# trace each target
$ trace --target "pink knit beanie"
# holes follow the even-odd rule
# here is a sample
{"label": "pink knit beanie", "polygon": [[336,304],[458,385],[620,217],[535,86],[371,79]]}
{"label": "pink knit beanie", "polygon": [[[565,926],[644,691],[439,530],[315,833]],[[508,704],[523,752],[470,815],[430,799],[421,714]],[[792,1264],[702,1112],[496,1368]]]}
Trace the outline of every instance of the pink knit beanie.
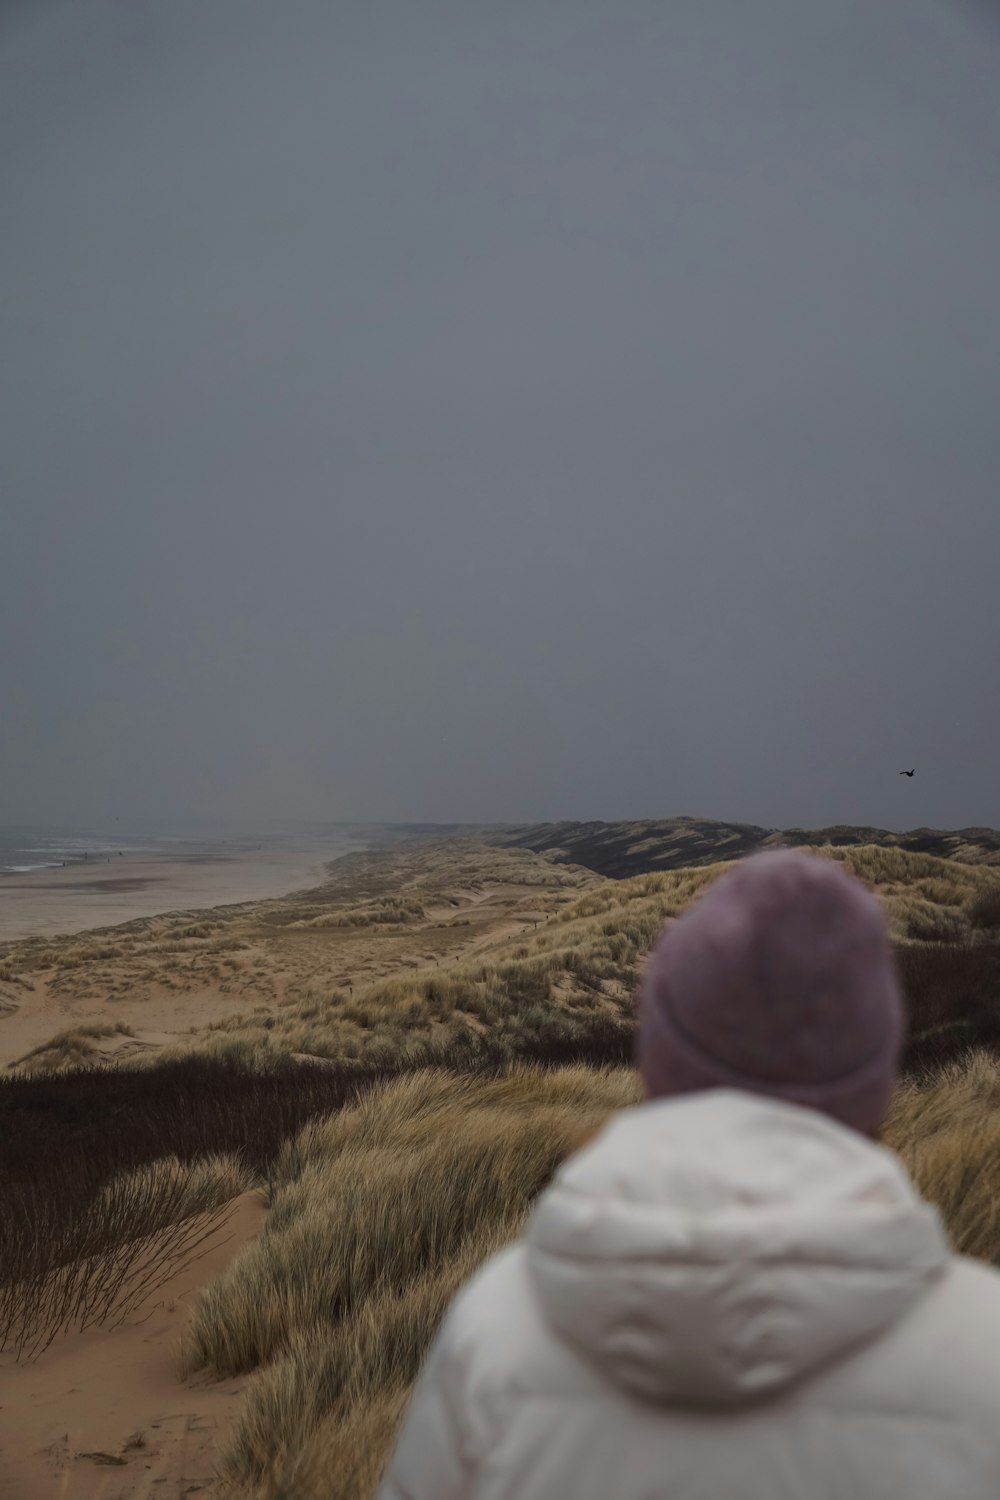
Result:
{"label": "pink knit beanie", "polygon": [[679,920],[667,928],[652,951],[641,994],[638,1062],[649,1096],[658,1097],[716,1087],[736,1088],[811,1107],[869,1134],[880,1126],[893,1090],[903,1035],[903,1007],[896,979],[886,921],[878,900],[840,865],[827,857],[782,850],[753,855],[719,878]]}

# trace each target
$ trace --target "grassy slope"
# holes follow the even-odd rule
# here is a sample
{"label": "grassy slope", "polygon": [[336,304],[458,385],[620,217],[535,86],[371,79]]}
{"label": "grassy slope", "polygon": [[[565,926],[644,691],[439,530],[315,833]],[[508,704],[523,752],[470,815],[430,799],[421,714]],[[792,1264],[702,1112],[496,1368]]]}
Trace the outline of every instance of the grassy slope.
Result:
{"label": "grassy slope", "polygon": [[[247,1057],[290,1051],[304,1056],[384,1060],[411,1045],[437,1040],[450,1045],[484,1031],[515,1058],[545,1040],[582,1046],[591,1034],[605,1039],[615,1026],[631,1026],[644,953],[667,919],[675,916],[729,865],[716,864],[591,883],[573,897],[562,891],[538,926],[482,943],[473,961],[401,975],[371,985],[359,997],[332,990],[273,1011],[266,1007],[233,1015],[213,1030],[203,1044],[218,1052]],[[993,869],[875,845],[825,850],[878,892],[886,904],[911,1013],[910,1067],[943,1062],[971,1043],[1000,1047],[1000,1019],[993,1002],[1000,989],[1000,884]]]}
{"label": "grassy slope", "polygon": [[715,863],[773,847],[872,845],[977,864],[1000,865],[1000,831],[981,827],[949,831],[922,828],[900,833],[868,827],[840,825],[823,828],[778,830],[752,825],[686,817],[620,823],[572,822],[538,825],[529,828],[491,830],[488,836],[501,846],[515,846],[550,855],[557,860],[579,864],[611,878],[623,878],[642,873]]}
{"label": "grassy slope", "polygon": [[[357,1500],[372,1493],[391,1446],[408,1391],[451,1296],[478,1265],[519,1232],[533,1199],[563,1157],[584,1142],[614,1110],[639,1101],[639,1088],[632,1070],[579,1068],[550,1072],[522,1067],[497,1080],[419,1074],[380,1089],[337,1119],[307,1128],[279,1163],[266,1230],[202,1296],[189,1329],[186,1352],[189,1363],[224,1375],[252,1371],[242,1412],[221,1456],[222,1469],[240,1493],[280,1500]],[[981,1055],[929,1082],[903,1089],[885,1131],[886,1142],[900,1151],[922,1192],[941,1207],[958,1249],[995,1261],[1000,1254],[1000,1065]]]}

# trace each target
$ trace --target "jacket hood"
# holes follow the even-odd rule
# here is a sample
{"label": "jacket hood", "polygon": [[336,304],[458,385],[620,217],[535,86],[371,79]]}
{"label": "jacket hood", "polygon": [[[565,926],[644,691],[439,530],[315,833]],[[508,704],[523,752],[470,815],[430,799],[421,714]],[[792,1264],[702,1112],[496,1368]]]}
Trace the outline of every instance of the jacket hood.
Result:
{"label": "jacket hood", "polygon": [[645,1397],[688,1405],[732,1405],[774,1394],[879,1334],[902,1316],[944,1271],[950,1254],[937,1212],[921,1200],[898,1160],[885,1148],[811,1110],[730,1090],[714,1090],[643,1105],[620,1113],[591,1145],[567,1161],[536,1205],[526,1236],[527,1263],[547,1321],[562,1338],[595,1361],[616,1382]]}

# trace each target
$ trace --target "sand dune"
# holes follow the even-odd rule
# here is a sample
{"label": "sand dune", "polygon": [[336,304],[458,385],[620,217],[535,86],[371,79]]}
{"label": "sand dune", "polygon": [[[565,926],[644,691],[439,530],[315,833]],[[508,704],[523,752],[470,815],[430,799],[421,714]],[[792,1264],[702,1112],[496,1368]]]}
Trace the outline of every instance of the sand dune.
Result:
{"label": "sand dune", "polygon": [[[150,915],[108,928],[0,941],[0,1067],[22,1062],[31,1067],[48,1067],[191,1043],[228,1017],[265,1005],[271,1011],[309,996],[339,990],[358,996],[381,979],[472,957],[495,940],[529,931],[534,915],[568,898],[566,884],[600,878],[556,869],[536,855],[520,850],[488,851],[472,840],[441,846],[419,844],[343,855],[305,887],[274,898]],[[397,914],[379,902],[402,900],[401,922],[384,920]],[[278,878],[273,867],[256,878]],[[52,1050],[37,1051],[55,1038]],[[301,865],[303,881],[311,867]]]}
{"label": "sand dune", "polygon": [[[698,868],[618,883],[521,847],[495,847],[468,837],[442,844],[418,842],[347,855],[328,868],[321,882],[276,898],[143,916],[102,930],[0,941],[0,1062],[30,1073],[166,1050],[184,1066],[178,1045],[220,1057],[228,1046],[284,1050],[301,1062],[335,1065],[359,1040],[400,1047],[416,1031],[438,1040],[446,1017],[475,1035],[494,1026],[561,1025],[586,1027],[624,1014],[645,944],[665,918],[689,901],[711,873]],[[36,1363],[13,1367],[9,1355],[0,1360],[0,1500],[148,1500],[157,1495],[216,1497],[213,1472],[246,1381],[180,1380],[175,1348],[194,1288],[211,1280],[260,1225],[264,1212],[252,1193],[235,1199],[234,1239],[220,1235],[206,1255],[152,1299],[153,1305],[116,1331],[96,1329],[59,1339]],[[980,958],[989,959],[986,900],[996,895],[993,869],[880,847],[836,851],[884,894],[897,938],[925,937],[932,918],[938,943],[977,939]],[[937,996],[931,1009],[913,1010],[941,1031]]]}
{"label": "sand dune", "polygon": [[[0,1066],[20,1062],[27,1070],[114,1059],[199,1041],[214,1022],[261,1005],[272,1011],[307,994],[339,988],[358,996],[381,979],[476,957],[493,942],[513,942],[597,877],[555,869],[528,851],[492,851],[459,841],[445,849],[417,846],[346,855],[324,871],[319,851],[295,865],[306,888],[275,898],[181,912],[146,914],[117,926],[0,941]],[[194,1291],[217,1275],[264,1221],[264,1206],[252,1192],[235,1200],[233,1216],[189,1269],[171,1280],[117,1330],[97,1328],[59,1338],[36,1362],[15,1365],[11,1353],[0,1357],[0,1498],[15,1500],[146,1500],[166,1496],[215,1496],[214,1466],[246,1380],[181,1379],[176,1349]],[[128,891],[100,889],[120,878],[103,872],[57,871],[23,880],[23,914],[33,910],[36,923],[85,907],[108,918],[129,897],[152,903],[168,889],[181,901],[196,888],[245,896],[247,880],[278,879],[277,862],[256,870],[238,861],[230,876],[205,864],[191,874],[154,863],[148,876],[159,884]],[[145,879],[136,860],[128,878]]]}

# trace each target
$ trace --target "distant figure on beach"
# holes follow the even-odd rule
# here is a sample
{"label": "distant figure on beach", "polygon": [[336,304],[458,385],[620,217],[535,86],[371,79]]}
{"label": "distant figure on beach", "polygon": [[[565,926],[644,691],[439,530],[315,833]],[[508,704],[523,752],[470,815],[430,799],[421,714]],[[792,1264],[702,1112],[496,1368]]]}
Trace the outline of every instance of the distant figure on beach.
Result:
{"label": "distant figure on beach", "polygon": [[862,883],[826,857],[782,849],[742,859],[660,936],[641,984],[637,1058],[647,1102],[619,1113],[590,1144],[566,1160],[538,1199],[522,1236],[482,1267],[454,1301],[424,1363],[379,1500],[793,1500],[868,1500],[892,1494],[911,1500],[995,1500],[1000,1493],[1000,1275],[952,1252],[936,1209],[921,1199],[897,1157],[876,1142],[896,1081],[903,1035],[903,1008],[884,911]]}

